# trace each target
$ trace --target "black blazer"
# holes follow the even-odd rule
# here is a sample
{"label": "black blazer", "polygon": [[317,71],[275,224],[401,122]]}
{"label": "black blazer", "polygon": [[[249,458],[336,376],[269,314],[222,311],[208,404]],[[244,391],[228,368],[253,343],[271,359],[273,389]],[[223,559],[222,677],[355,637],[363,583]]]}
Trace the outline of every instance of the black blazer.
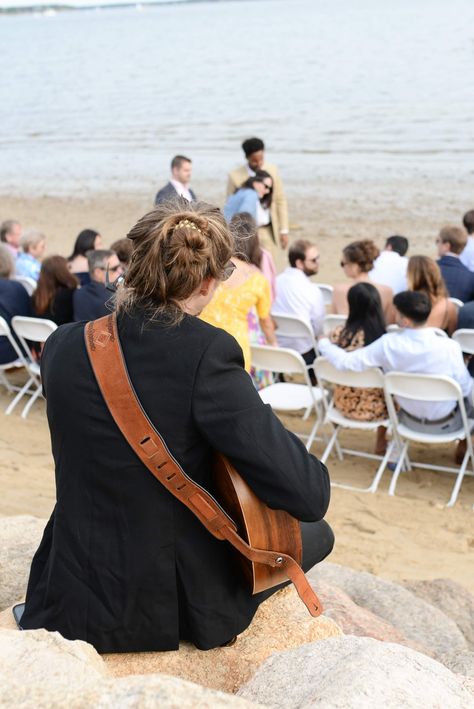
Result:
{"label": "black blazer", "polygon": [[[168,182],[164,187],[157,192],[155,199],[154,204],[157,205],[162,202],[175,200],[179,197],[178,193],[172,183]],[[197,201],[197,198],[194,192],[189,187],[189,191],[192,197],[192,201]]]}
{"label": "black blazer", "polygon": [[[243,582],[231,546],[215,539],[186,507],[174,498],[146,469],[122,437],[108,411],[95,382],[84,345],[84,323],[61,326],[46,342],[41,363],[56,470],[57,502],[31,566],[23,627],[57,630],[66,638],[89,641],[101,652],[161,650],[177,649],[182,638],[202,649],[216,647],[246,629],[263,597],[251,596]],[[259,497],[272,507],[286,510],[302,521],[321,520],[329,503],[330,488],[327,468],[310,455],[297,437],[286,431],[269,406],[263,404],[243,366],[242,351],[232,336],[187,314],[175,328],[158,321],[149,322],[142,313],[119,318],[119,331],[127,367],[143,407],[188,475],[211,492],[215,491],[210,476],[212,450],[219,450],[228,456]]]}
{"label": "black blazer", "polygon": [[74,321],[87,321],[97,319],[110,313],[110,310],[106,304],[112,298],[111,292],[106,289],[105,285],[92,280],[83,286],[74,290],[73,295],[73,317]]}
{"label": "black blazer", "polygon": [[450,297],[459,298],[463,303],[474,299],[474,273],[468,270],[464,264],[455,256],[443,255],[437,262],[440,268],[442,276],[444,280]]}

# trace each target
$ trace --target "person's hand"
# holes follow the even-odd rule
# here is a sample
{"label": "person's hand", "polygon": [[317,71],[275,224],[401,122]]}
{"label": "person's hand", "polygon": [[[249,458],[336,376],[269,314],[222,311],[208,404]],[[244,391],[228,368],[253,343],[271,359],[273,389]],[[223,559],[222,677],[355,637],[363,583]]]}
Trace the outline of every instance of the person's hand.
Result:
{"label": "person's hand", "polygon": [[287,248],[289,241],[289,234],[287,233],[280,233],[280,238],[279,236],[281,248],[283,249]]}

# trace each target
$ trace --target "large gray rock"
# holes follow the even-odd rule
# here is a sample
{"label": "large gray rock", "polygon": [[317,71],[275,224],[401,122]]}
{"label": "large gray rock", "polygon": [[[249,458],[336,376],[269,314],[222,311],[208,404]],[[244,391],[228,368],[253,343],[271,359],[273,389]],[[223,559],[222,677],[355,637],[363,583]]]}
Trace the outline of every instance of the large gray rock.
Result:
{"label": "large gray rock", "polygon": [[143,709],[158,707],[168,709],[201,707],[205,709],[235,709],[250,709],[258,705],[250,701],[205,688],[175,677],[155,674],[146,677],[134,676],[117,679],[110,677],[105,664],[93,647],[83,642],[65,640],[60,634],[39,630],[23,632],[0,630],[0,706],[18,709],[55,708],[82,709],[86,707],[109,709],[139,707]]}
{"label": "large gray rock", "polygon": [[325,562],[309,572],[307,577],[318,592],[318,583],[323,582],[340,587],[356,603],[384,619],[403,633],[406,637],[424,647],[435,657],[440,657],[448,653],[468,651],[467,641],[455,622],[436,607],[419,598],[398,584],[381,579],[369,573],[355,571],[349,568]]}
{"label": "large gray rock", "polygon": [[369,638],[343,636],[309,644],[287,652],[277,654],[267,659],[246,685],[239,690],[238,695],[252,701],[286,709],[318,707],[322,709],[366,709],[370,708],[399,709],[473,709],[474,695],[462,685],[462,681],[443,665],[422,654],[397,644],[385,643]]}
{"label": "large gray rock", "polygon": [[18,601],[25,595],[31,561],[34,554],[39,545],[46,522],[46,520],[28,516],[13,516],[11,517],[0,517],[0,611]]}
{"label": "large gray rock", "polygon": [[454,620],[465,637],[471,650],[474,650],[474,594],[469,592],[465,587],[449,579],[442,578],[429,581],[407,581],[403,583],[404,587],[419,597],[437,607],[449,617]]}
{"label": "large gray rock", "polygon": [[319,596],[323,605],[325,616],[334,620],[345,634],[369,637],[386,642],[392,642],[405,645],[425,654],[433,655],[428,649],[418,643],[407,639],[403,633],[385,620],[363,607],[358,605],[341,589],[319,580],[317,584]]}
{"label": "large gray rock", "polygon": [[450,653],[439,658],[440,663],[441,662],[452,671],[463,675],[470,679],[474,680],[474,651],[469,651],[462,653]]}

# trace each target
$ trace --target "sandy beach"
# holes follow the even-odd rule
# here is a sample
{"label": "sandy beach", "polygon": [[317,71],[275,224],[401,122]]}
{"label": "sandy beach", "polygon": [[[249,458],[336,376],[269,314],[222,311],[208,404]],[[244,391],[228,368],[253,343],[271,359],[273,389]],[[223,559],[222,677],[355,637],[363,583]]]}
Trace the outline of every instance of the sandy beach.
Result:
{"label": "sandy beach", "polygon": [[[375,573],[392,580],[450,577],[474,591],[474,477],[465,478],[458,503],[452,510],[445,508],[454,479],[451,475],[415,470],[400,479],[396,498],[386,495],[390,478],[387,470],[377,494],[364,494],[334,489],[328,519],[334,528],[337,542],[332,561]],[[472,186],[466,179],[453,179],[374,183],[340,182],[318,182],[310,192],[307,185],[291,184],[287,189],[293,238],[303,237],[315,240],[323,256],[318,281],[333,283],[340,278],[340,252],[344,245],[357,238],[373,238],[380,247],[390,233],[405,234],[411,241],[410,253],[434,254],[434,238],[442,223],[459,223],[464,212],[473,206]],[[122,236],[152,204],[153,190],[149,193],[101,193],[78,197],[4,195],[0,200],[0,218],[17,218],[26,226],[36,226],[47,235],[49,253],[70,253],[75,236],[84,227],[94,227],[103,234],[105,246]],[[0,515],[28,514],[46,518],[54,506],[54,476],[44,402],[36,402],[26,422],[20,418],[20,407],[9,418],[1,414]],[[375,469],[372,462],[347,457],[342,464],[332,457],[328,464],[332,478],[367,486]],[[222,206],[224,196],[222,186],[215,183],[195,183],[199,195]],[[452,450],[429,451],[418,449],[413,457],[436,457],[451,465]],[[299,417],[288,417],[284,423],[297,432],[305,429]],[[371,450],[371,437],[357,436],[357,442]],[[7,407],[8,394],[1,392],[0,409]],[[356,447],[355,436],[346,436],[343,440]],[[322,443],[315,443],[314,454],[322,453]]]}

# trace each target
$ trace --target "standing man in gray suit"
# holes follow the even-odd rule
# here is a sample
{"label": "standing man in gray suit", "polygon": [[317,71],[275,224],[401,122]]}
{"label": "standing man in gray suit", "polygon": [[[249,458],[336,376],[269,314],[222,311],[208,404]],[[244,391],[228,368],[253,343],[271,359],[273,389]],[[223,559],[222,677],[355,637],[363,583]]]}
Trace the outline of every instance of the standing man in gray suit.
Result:
{"label": "standing man in gray suit", "polygon": [[197,201],[196,195],[190,187],[190,183],[192,172],[192,160],[182,155],[176,155],[171,162],[171,179],[163,188],[159,190],[155,197],[155,205],[168,201],[176,199],[178,197],[183,197],[190,202]]}

